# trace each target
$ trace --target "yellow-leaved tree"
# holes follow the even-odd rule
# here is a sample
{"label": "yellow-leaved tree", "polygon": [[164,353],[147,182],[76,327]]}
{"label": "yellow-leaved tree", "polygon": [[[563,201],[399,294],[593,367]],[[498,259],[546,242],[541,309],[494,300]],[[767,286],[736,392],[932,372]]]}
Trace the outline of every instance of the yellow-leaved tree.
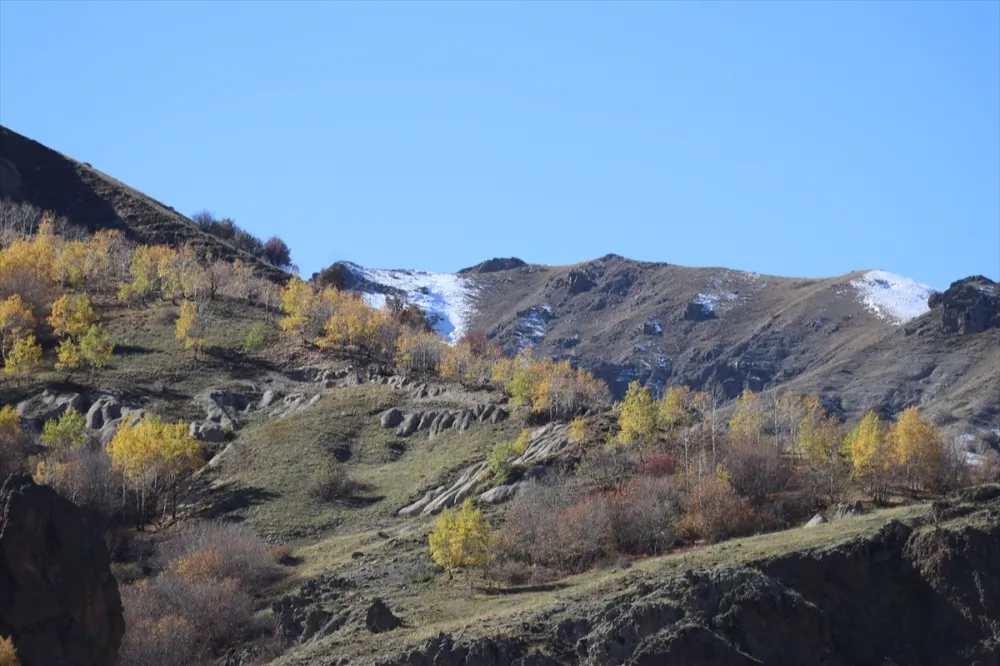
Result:
{"label": "yellow-leaved tree", "polygon": [[20,294],[15,293],[0,302],[0,352],[5,359],[17,340],[30,332],[35,323],[31,305],[22,298]]}
{"label": "yellow-leaved tree", "polygon": [[114,437],[107,447],[113,465],[133,488],[137,495],[139,508],[139,526],[144,525],[157,506],[160,492],[166,487],[171,491],[172,514],[176,517],[178,483],[184,474],[200,467],[204,463],[200,444],[189,433],[188,425],[181,421],[174,424],[165,424],[160,418],[147,415],[140,420],[123,419]]}
{"label": "yellow-leaved tree", "polygon": [[729,434],[732,441],[739,443],[760,443],[763,433],[766,415],[759,394],[746,389],[737,400],[734,412],[729,422]]}
{"label": "yellow-leaved tree", "polygon": [[315,293],[314,287],[297,276],[293,276],[281,290],[280,299],[280,308],[284,316],[278,323],[281,330],[289,335],[302,336],[309,320]]}
{"label": "yellow-leaved tree", "polygon": [[90,297],[85,293],[78,294],[64,294],[52,304],[51,313],[48,320],[56,335],[72,337],[85,335],[97,319]]}
{"label": "yellow-leaved tree", "polygon": [[429,537],[429,547],[434,562],[446,570],[451,580],[453,570],[460,568],[468,569],[485,566],[490,560],[489,544],[491,535],[489,526],[485,521],[480,510],[474,506],[471,498],[466,498],[459,510],[445,509],[438,518],[433,531]]}
{"label": "yellow-leaved tree", "polygon": [[20,662],[17,655],[17,651],[10,638],[0,638],[0,666],[20,666]]}
{"label": "yellow-leaved tree", "polygon": [[33,333],[16,339],[11,350],[5,360],[4,373],[15,378],[18,383],[23,378],[42,366],[42,350]]}
{"label": "yellow-leaved tree", "polygon": [[12,404],[0,408],[0,476],[6,479],[6,475],[19,469],[22,463],[21,438],[22,432],[19,418],[16,409]]}
{"label": "yellow-leaved tree", "polygon": [[902,412],[894,425],[890,427],[888,435],[890,454],[895,462],[903,471],[912,491],[919,488],[930,489],[941,483],[945,457],[944,443],[936,426],[930,421],[921,417],[916,407],[910,407]]}
{"label": "yellow-leaved tree", "polygon": [[176,320],[175,338],[183,341],[185,350],[194,350],[195,359],[206,343],[206,339],[200,335],[197,306],[194,301],[185,300],[181,304],[178,318]]}
{"label": "yellow-leaved tree", "polygon": [[625,396],[620,407],[620,413],[618,421],[620,430],[615,439],[616,444],[629,445],[634,444],[641,448],[645,448],[648,444],[654,440],[657,432],[657,406],[647,388],[640,385],[638,381],[633,381],[629,385]]}
{"label": "yellow-leaved tree", "polygon": [[893,469],[893,462],[887,443],[887,437],[878,417],[874,412],[868,412],[854,430],[849,434],[844,442],[845,451],[851,463],[853,476],[861,482],[866,491],[875,503],[881,505],[886,503],[889,497],[891,476]]}
{"label": "yellow-leaved tree", "polygon": [[114,348],[108,333],[102,326],[95,324],[90,327],[85,335],[80,338],[78,344],[82,361],[92,369],[105,368],[109,364]]}
{"label": "yellow-leaved tree", "polygon": [[693,421],[692,405],[694,401],[694,396],[688,386],[672,386],[668,387],[658,405],[658,419],[663,426],[668,429],[689,427]]}

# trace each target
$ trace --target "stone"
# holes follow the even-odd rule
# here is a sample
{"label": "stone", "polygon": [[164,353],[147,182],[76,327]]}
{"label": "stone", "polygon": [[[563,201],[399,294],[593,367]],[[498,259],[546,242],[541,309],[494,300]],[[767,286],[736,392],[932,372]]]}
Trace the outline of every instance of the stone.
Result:
{"label": "stone", "polygon": [[700,302],[696,301],[692,301],[687,304],[682,318],[689,321],[705,321],[714,318],[714,314],[711,308]]}
{"label": "stone", "polygon": [[495,487],[483,493],[479,496],[479,500],[483,503],[491,505],[499,504],[510,500],[517,492],[519,488],[519,482],[514,484],[506,485]]}
{"label": "stone", "polygon": [[225,441],[227,437],[225,429],[220,424],[210,421],[204,421],[200,422],[192,422],[189,426],[189,434],[200,441],[215,443],[220,443]]}
{"label": "stone", "polygon": [[13,638],[23,665],[114,666],[125,629],[123,610],[117,583],[110,570],[110,559],[99,528],[88,513],[47,487],[36,485],[28,475],[10,475],[0,488],[0,507],[4,507],[0,533],[0,634]]}
{"label": "stone", "polygon": [[811,528],[819,526],[827,523],[827,521],[822,514],[816,514],[813,518],[808,521],[804,526],[804,528]]}
{"label": "stone", "polygon": [[568,275],[568,287],[569,293],[574,295],[586,292],[597,285],[583,270],[573,269]]}
{"label": "stone", "polygon": [[266,389],[263,393],[261,398],[258,403],[258,408],[263,409],[272,405],[275,401],[281,397],[279,393],[271,389]]}
{"label": "stone", "polygon": [[393,630],[397,628],[401,625],[401,621],[396,617],[385,603],[379,598],[375,598],[366,613],[366,618],[365,623],[368,630],[373,633],[381,633]]}
{"label": "stone", "polygon": [[404,416],[402,412],[396,408],[392,408],[383,413],[380,421],[382,428],[392,428],[398,426],[403,420]]}
{"label": "stone", "polygon": [[856,501],[853,503],[838,503],[833,516],[833,520],[838,520],[853,516],[861,515],[863,511],[861,501]]}
{"label": "stone", "polygon": [[408,437],[417,431],[421,418],[421,413],[412,413],[407,415],[406,415],[395,432],[396,437]]}

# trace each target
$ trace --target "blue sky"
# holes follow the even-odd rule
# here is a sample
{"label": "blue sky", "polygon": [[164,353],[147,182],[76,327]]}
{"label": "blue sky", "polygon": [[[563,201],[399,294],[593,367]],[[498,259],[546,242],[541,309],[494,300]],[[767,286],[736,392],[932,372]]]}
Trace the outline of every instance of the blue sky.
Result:
{"label": "blue sky", "polygon": [[1000,280],[1000,2],[769,3],[375,2],[169,2],[18,2],[0,1],[0,123],[92,165],[188,214],[207,208],[261,235],[284,237],[305,274],[342,258],[373,266],[451,271],[493,256],[516,256],[539,263],[570,264],[611,252],[639,259],[809,277],[841,274],[860,268],[884,268],[942,288],[974,272]]}

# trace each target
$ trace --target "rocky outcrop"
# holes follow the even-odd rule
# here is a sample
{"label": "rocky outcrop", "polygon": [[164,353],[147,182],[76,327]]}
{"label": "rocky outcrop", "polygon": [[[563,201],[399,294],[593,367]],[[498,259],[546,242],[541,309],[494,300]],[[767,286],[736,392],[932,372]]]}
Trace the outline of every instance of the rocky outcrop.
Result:
{"label": "rocky outcrop", "polygon": [[396,428],[395,435],[402,438],[408,437],[419,431],[427,431],[430,440],[449,429],[465,432],[473,422],[487,423],[498,423],[509,418],[509,413],[501,407],[490,404],[478,405],[471,409],[452,409],[430,410],[403,414],[397,409],[393,408],[380,415],[380,422],[383,428]]}
{"label": "rocky outcrop", "polygon": [[15,475],[8,478],[0,489],[0,634],[11,637],[24,665],[114,666],[125,628],[122,607],[116,582],[110,571],[110,560],[99,531],[90,523],[85,512],[47,487],[37,485],[27,476]]}
{"label": "rocky outcrop", "polygon": [[273,603],[271,608],[281,635],[287,640],[298,643],[328,635],[342,628],[351,619],[344,595],[345,590],[350,587],[350,582],[335,576],[306,580],[298,592],[284,597]]}
{"label": "rocky outcrop", "polygon": [[509,258],[495,258],[484,261],[474,266],[465,268],[459,270],[457,274],[483,274],[515,269],[528,265],[522,260],[513,256]]}
{"label": "rocky outcrop", "polygon": [[932,294],[928,300],[928,304],[934,314],[939,320],[941,330],[947,333],[969,335],[983,332],[990,328],[1000,328],[1000,285],[983,276],[973,276],[955,282],[944,292]]}
{"label": "rocky outcrop", "polygon": [[379,666],[493,666],[564,665],[783,666],[924,665],[976,664],[994,666],[1000,662],[1000,485],[956,493],[933,509],[939,520],[964,517],[963,521],[917,529],[892,520],[875,534],[815,551],[803,551],[722,570],[690,571],[666,579],[650,572],[637,572],[625,590],[596,598],[590,606],[563,606],[524,618],[518,631],[501,638],[480,637],[458,641],[446,634]]}
{"label": "rocky outcrop", "polygon": [[393,614],[391,610],[382,599],[376,598],[368,608],[366,614],[365,624],[369,632],[374,633],[381,633],[394,630],[401,625],[401,621]]}
{"label": "rocky outcrop", "polygon": [[17,411],[24,424],[40,432],[46,421],[58,418],[66,411],[71,408],[85,415],[85,425],[104,446],[110,442],[123,418],[141,418],[146,411],[124,407],[115,397],[108,395],[92,396],[80,393],[61,393],[48,389],[17,404]]}

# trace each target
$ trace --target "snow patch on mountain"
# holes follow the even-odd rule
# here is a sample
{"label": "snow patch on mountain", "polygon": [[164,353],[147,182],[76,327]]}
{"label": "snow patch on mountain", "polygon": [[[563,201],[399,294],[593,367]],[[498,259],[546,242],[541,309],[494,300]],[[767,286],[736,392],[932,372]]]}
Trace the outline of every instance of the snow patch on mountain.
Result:
{"label": "snow patch on mountain", "polygon": [[472,281],[458,275],[411,270],[370,269],[352,263],[347,266],[361,280],[370,284],[361,287],[365,302],[372,307],[380,308],[384,306],[388,295],[403,295],[409,303],[418,305],[426,312],[435,331],[453,343],[462,337],[467,331],[475,310],[474,303],[477,291]]}
{"label": "snow patch on mountain", "polygon": [[862,303],[871,311],[881,317],[897,324],[902,324],[929,311],[928,299],[935,290],[930,286],[896,274],[881,270],[871,270],[850,283],[857,291]]}
{"label": "snow patch on mountain", "polygon": [[514,333],[518,340],[518,346],[521,350],[529,345],[537,345],[544,339],[546,326],[553,317],[552,307],[547,304],[542,304],[517,312],[518,318]]}

